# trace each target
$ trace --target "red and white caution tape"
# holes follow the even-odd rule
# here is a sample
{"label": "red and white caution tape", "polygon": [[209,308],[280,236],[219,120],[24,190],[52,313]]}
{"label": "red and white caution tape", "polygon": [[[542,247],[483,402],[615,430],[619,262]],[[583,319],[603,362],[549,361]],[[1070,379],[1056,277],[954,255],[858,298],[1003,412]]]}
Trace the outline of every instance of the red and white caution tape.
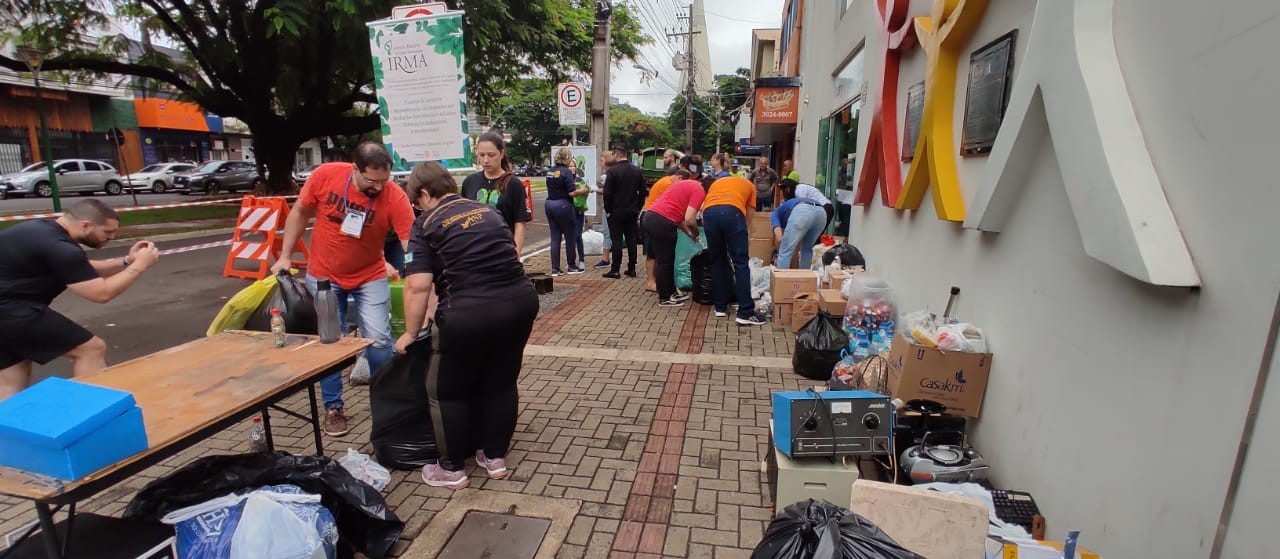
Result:
{"label": "red and white caution tape", "polygon": [[[243,198],[229,198],[227,199],[213,200],[190,202],[161,204],[115,208],[116,212],[127,212],[174,208],[212,205],[242,203]],[[61,216],[61,213],[42,213],[11,216],[0,216],[0,222],[17,221],[46,218],[55,218]],[[296,198],[296,195],[284,196],[258,197],[258,199],[289,199]]]}
{"label": "red and white caution tape", "polygon": [[183,247],[163,250],[158,253],[161,255],[166,255],[182,253],[212,248],[226,247],[232,244],[232,240],[226,240]]}

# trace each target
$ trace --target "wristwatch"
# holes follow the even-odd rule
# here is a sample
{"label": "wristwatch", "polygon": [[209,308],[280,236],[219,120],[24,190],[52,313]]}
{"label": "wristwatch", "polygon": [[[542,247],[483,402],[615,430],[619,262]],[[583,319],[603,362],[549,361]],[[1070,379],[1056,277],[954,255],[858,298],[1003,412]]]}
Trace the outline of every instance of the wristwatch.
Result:
{"label": "wristwatch", "polygon": [[127,268],[131,263],[129,255],[125,255],[122,259],[123,266]]}

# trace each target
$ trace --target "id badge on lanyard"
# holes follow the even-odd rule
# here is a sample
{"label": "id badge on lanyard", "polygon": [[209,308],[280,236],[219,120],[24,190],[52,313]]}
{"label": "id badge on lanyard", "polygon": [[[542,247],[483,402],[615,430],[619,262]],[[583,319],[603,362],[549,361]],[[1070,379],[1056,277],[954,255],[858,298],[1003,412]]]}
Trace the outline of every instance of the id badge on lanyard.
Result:
{"label": "id badge on lanyard", "polygon": [[348,181],[344,189],[343,204],[346,213],[340,229],[341,233],[350,237],[360,239],[366,218],[366,212],[349,207],[347,197],[352,180],[350,175]]}

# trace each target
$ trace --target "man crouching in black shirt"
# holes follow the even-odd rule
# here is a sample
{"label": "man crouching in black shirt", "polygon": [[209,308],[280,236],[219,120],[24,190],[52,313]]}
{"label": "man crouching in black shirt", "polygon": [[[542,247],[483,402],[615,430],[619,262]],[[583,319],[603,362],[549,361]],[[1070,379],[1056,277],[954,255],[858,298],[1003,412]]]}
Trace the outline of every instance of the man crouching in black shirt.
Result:
{"label": "man crouching in black shirt", "polygon": [[147,269],[157,262],[159,255],[154,243],[143,241],[136,242],[124,258],[105,260],[90,260],[80,245],[100,248],[113,239],[120,223],[116,211],[100,201],[91,199],[75,203],[59,218],[28,221],[0,232],[0,401],[22,390],[29,384],[33,361],[44,364],[64,355],[73,358],[73,375],[80,376],[105,368],[106,345],[103,340],[49,307],[53,300],[66,289],[93,302],[106,303],[121,294]]}

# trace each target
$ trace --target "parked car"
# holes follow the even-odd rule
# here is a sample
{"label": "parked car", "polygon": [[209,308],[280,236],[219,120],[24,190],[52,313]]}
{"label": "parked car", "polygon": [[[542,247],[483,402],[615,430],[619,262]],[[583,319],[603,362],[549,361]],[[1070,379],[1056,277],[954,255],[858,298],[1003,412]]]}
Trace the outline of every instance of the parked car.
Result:
{"label": "parked car", "polygon": [[242,161],[222,161],[216,160],[206,162],[188,172],[174,175],[173,180],[173,190],[182,194],[232,192],[239,190],[252,191],[259,178],[255,163]]}
{"label": "parked car", "polygon": [[293,177],[299,188],[320,165],[318,164],[301,171],[296,171],[293,173]]}
{"label": "parked car", "polygon": [[[113,166],[99,161],[80,159],[61,159],[53,162],[59,194],[76,193],[84,194],[101,191],[111,195],[117,195],[123,193],[123,181]],[[5,195],[14,196],[38,195],[44,197],[51,197],[53,193],[52,185],[49,180],[47,168],[43,161],[28,166],[18,172],[0,177],[0,183],[4,184]]]}
{"label": "parked car", "polygon": [[173,189],[173,178],[175,174],[191,171],[197,166],[193,163],[162,163],[147,166],[134,173],[125,176],[123,180],[128,190],[133,191],[149,191],[158,194]]}

